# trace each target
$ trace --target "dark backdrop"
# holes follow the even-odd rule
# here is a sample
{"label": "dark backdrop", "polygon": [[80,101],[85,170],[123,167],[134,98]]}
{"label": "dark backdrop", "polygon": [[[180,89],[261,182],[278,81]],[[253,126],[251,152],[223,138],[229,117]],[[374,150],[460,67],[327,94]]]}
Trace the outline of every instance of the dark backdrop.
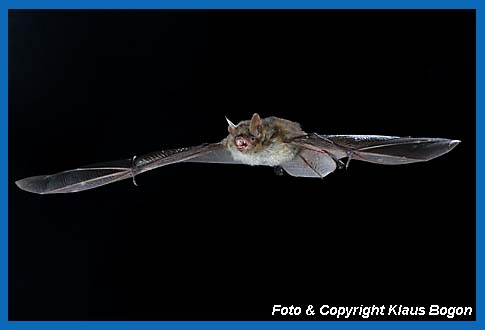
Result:
{"label": "dark backdrop", "polygon": [[[251,320],[270,319],[273,304],[302,306],[380,304],[475,306],[475,11],[14,11],[9,15],[9,318],[13,320]],[[253,112],[299,121],[306,131],[327,134],[372,134],[441,137],[463,140],[453,152],[428,163],[399,166],[382,166],[355,161],[322,180],[275,176],[271,168],[229,165],[179,164],[141,175],[136,188],[129,180],[78,194],[40,196],[17,190],[14,181],[27,176],[51,173],[101,161],[122,159],[156,150],[218,141],[226,135],[225,115],[235,122],[250,118]]]}

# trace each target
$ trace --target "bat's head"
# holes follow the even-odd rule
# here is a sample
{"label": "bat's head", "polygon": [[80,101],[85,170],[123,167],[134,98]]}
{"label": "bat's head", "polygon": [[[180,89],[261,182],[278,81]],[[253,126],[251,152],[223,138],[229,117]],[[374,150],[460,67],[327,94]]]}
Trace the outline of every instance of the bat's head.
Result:
{"label": "bat's head", "polygon": [[263,135],[263,127],[262,120],[259,115],[257,113],[253,114],[253,115],[251,120],[243,121],[237,125],[233,124],[226,116],[226,119],[229,125],[228,130],[230,136],[229,138],[233,140],[235,147],[241,152],[248,152],[254,149],[257,145],[261,143]]}

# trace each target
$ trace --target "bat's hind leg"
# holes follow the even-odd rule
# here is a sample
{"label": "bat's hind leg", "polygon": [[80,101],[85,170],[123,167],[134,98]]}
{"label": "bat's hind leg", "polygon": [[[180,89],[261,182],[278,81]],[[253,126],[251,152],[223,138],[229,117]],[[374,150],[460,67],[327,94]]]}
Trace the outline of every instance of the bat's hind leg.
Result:
{"label": "bat's hind leg", "polygon": [[336,156],[330,153],[327,153],[335,162],[339,170],[348,167],[348,163],[350,161],[350,157],[349,160],[347,162],[347,163],[345,163],[339,159],[336,158]]}
{"label": "bat's hind leg", "polygon": [[352,158],[353,152],[354,151],[347,151],[347,160],[345,164],[345,169],[348,169],[348,167]]}

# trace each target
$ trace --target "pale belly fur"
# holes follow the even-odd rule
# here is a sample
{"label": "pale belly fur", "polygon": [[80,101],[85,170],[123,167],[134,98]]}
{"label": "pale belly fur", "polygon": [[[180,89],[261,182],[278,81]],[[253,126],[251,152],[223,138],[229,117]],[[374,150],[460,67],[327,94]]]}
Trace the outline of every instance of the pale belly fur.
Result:
{"label": "pale belly fur", "polygon": [[237,150],[230,149],[233,159],[248,165],[278,166],[294,158],[298,152],[296,148],[283,143],[274,144],[257,153],[243,153]]}

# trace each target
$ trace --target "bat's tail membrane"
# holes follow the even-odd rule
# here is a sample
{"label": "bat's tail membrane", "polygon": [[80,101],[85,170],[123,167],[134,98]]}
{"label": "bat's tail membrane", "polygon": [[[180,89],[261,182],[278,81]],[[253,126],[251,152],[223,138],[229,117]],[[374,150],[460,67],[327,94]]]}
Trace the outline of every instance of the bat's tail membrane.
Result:
{"label": "bat's tail membrane", "polygon": [[460,140],[455,140],[436,138],[398,138],[387,139],[380,141],[376,141],[365,146],[354,149],[349,155],[351,158],[378,164],[393,165],[397,165],[404,164],[427,161],[445,154],[450,151],[460,143]]}
{"label": "bat's tail membrane", "polygon": [[103,163],[91,165],[50,175],[45,175],[30,177],[16,181],[16,185],[20,188],[26,191],[39,194],[66,193],[77,192],[94,188],[114,182],[133,177],[132,163],[132,159],[123,160]]}

